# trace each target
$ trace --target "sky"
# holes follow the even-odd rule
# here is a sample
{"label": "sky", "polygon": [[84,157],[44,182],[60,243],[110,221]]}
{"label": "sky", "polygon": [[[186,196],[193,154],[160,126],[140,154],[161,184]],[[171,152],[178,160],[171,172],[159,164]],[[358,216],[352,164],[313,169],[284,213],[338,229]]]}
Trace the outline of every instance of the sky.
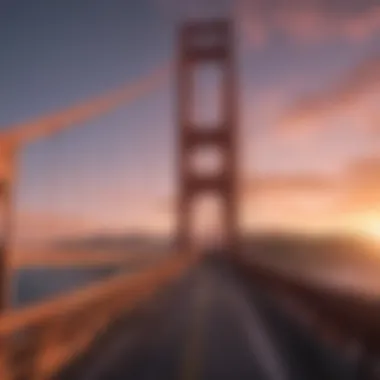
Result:
{"label": "sky", "polygon": [[[366,209],[348,188],[361,187],[355,193],[366,192],[373,184],[360,187],[363,181],[352,173],[350,167],[370,154],[367,167],[378,168],[372,128],[376,123],[376,92],[379,88],[380,24],[380,2],[367,0],[272,0],[200,1],[168,0],[33,0],[1,0],[0,5],[0,44],[2,48],[0,97],[2,105],[0,124],[3,129],[52,113],[142,78],[162,65],[172,65],[168,80],[142,98],[85,124],[27,144],[19,154],[16,193],[18,237],[42,237],[92,233],[96,231],[146,230],[152,232],[165,232],[173,228],[174,216],[172,202],[175,192],[174,163],[176,120],[175,80],[176,34],[179,23],[184,19],[224,16],[234,19],[237,42],[239,96],[242,224],[247,230],[265,226],[307,227],[312,230],[353,223],[355,227],[380,231],[380,217],[376,213],[375,201],[369,206],[371,217],[354,214],[349,208]],[[202,111],[212,108],[212,75],[206,73],[202,87]]]}

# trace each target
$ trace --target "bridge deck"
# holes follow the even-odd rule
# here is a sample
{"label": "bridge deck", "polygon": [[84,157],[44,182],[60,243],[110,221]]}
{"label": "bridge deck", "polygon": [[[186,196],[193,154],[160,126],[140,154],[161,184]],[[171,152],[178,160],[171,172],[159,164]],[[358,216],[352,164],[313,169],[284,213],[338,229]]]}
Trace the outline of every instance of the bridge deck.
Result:
{"label": "bridge deck", "polygon": [[184,379],[188,380],[203,379],[301,379],[357,379],[355,362],[343,357],[307,332],[283,312],[265,292],[247,283],[230,268],[218,262],[204,262],[168,290],[159,295],[155,300],[132,316],[122,320],[93,346],[93,350],[59,375],[59,380],[79,380],[164,379]]}

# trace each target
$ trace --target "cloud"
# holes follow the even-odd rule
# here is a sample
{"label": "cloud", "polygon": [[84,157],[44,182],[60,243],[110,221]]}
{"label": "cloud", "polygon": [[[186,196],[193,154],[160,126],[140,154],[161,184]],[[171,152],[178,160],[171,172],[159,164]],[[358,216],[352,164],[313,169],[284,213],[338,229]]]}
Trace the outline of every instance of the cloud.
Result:
{"label": "cloud", "polygon": [[372,129],[375,122],[375,116],[377,113],[380,89],[380,57],[373,57],[361,63],[334,85],[320,92],[302,96],[304,97],[297,101],[283,114],[278,123],[277,128],[278,132],[285,133],[297,131],[297,132],[314,130],[322,127],[327,124],[323,120],[336,116],[345,116],[358,127],[363,128]]}
{"label": "cloud", "polygon": [[344,39],[353,42],[362,42],[380,33],[380,4],[376,1],[366,0],[344,1],[332,0],[328,1],[320,0],[242,0],[234,2],[236,19],[246,39],[254,47],[261,46],[276,34],[282,34],[293,40],[303,43],[327,41],[332,37]]}
{"label": "cloud", "polygon": [[240,0],[191,0],[151,0],[163,15],[177,22],[181,20],[195,18],[230,17],[235,20],[239,33],[252,48],[259,48],[268,43],[274,36],[279,34],[284,35],[291,40],[301,43],[313,43],[330,41],[332,37],[337,39],[341,39],[355,43],[359,43],[369,39],[376,35],[380,35],[380,5],[378,0]]}
{"label": "cloud", "polygon": [[77,216],[71,216],[73,217],[59,215],[43,212],[32,212],[26,211],[24,212],[19,212],[16,217],[16,221],[15,225],[17,237],[21,239],[25,238],[42,239],[49,239],[58,236],[65,235],[73,235],[82,234],[92,227],[92,221],[86,220]]}
{"label": "cloud", "polygon": [[246,196],[248,196],[260,193],[283,193],[296,192],[311,193],[327,191],[334,187],[334,183],[327,178],[320,177],[315,175],[311,175],[298,174],[288,175],[282,174],[284,175],[268,175],[249,179],[243,182],[242,189],[242,193]]}
{"label": "cloud", "polygon": [[342,192],[341,201],[337,207],[344,213],[348,213],[370,211],[380,208],[380,179],[378,174],[380,170],[380,156],[369,156],[362,158],[353,160],[347,167],[341,186],[344,191]]}
{"label": "cloud", "polygon": [[380,179],[378,175],[380,168],[380,157],[375,155],[353,160],[339,176],[335,179],[300,174],[288,176],[284,175],[275,175],[250,179],[245,182],[245,190],[244,199],[248,202],[248,206],[244,208],[245,219],[255,221],[255,226],[284,227],[289,227],[297,229],[304,228],[310,229],[319,226],[331,231],[336,228],[351,229],[357,231],[365,229],[370,215],[377,227],[380,219]]}
{"label": "cloud", "polygon": [[[241,211],[242,222],[245,228],[257,228],[266,227],[273,228],[282,227],[307,230],[320,229],[329,230],[346,226],[348,221],[353,225],[348,227],[359,229],[360,223],[358,216],[377,211],[380,219],[380,180],[377,174],[380,170],[380,158],[375,156],[365,158],[353,160],[337,178],[313,174],[280,174],[262,175],[245,179],[241,184],[240,198],[244,205]],[[168,198],[161,202],[159,207],[165,207],[166,211],[175,214],[174,197]],[[207,224],[208,220],[204,220]]]}
{"label": "cloud", "polygon": [[[247,178],[241,181],[240,188],[240,196],[245,200],[249,201],[257,195],[274,196],[283,194],[287,195],[292,194],[307,194],[314,195],[317,193],[326,193],[335,188],[336,184],[330,178],[311,174],[310,175],[304,174],[274,174],[270,175],[263,175],[255,177]],[[157,208],[159,212],[167,214],[175,212],[176,208],[175,200],[174,196],[169,196],[157,202]]]}

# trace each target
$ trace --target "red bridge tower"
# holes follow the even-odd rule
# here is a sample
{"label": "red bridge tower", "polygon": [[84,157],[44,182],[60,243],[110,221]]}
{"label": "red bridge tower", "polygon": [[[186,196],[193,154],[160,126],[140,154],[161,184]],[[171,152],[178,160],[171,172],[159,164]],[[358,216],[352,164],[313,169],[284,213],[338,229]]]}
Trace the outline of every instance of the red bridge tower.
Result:
{"label": "red bridge tower", "polygon": [[[232,26],[230,22],[223,20],[213,20],[209,21],[190,22],[183,25],[180,32],[178,71],[178,97],[179,123],[178,146],[178,202],[177,207],[178,227],[177,236],[180,249],[186,252],[193,246],[191,213],[194,202],[198,196],[207,193],[211,193],[220,199],[222,207],[222,218],[224,243],[231,253],[236,253],[238,246],[238,216],[237,183],[237,98],[234,53],[234,40]],[[211,63],[221,71],[220,93],[217,95],[221,102],[220,107],[220,114],[215,125],[200,125],[194,118],[194,105],[197,94],[194,88],[194,72],[201,65]],[[191,164],[194,153],[198,148],[218,150],[221,161],[219,172],[210,174],[202,174],[195,171]]]}

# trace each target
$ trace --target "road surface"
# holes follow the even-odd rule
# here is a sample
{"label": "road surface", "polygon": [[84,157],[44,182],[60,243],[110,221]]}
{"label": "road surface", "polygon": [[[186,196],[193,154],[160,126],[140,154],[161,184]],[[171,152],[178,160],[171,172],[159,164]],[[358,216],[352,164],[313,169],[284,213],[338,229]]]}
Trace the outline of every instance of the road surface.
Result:
{"label": "road surface", "polygon": [[263,291],[246,282],[224,263],[211,260],[194,269],[170,289],[159,295],[152,303],[133,315],[118,322],[116,326],[96,343],[92,351],[60,375],[59,380],[151,380],[196,380],[252,379],[263,380],[340,380],[358,379],[355,360],[338,353],[296,323]]}

